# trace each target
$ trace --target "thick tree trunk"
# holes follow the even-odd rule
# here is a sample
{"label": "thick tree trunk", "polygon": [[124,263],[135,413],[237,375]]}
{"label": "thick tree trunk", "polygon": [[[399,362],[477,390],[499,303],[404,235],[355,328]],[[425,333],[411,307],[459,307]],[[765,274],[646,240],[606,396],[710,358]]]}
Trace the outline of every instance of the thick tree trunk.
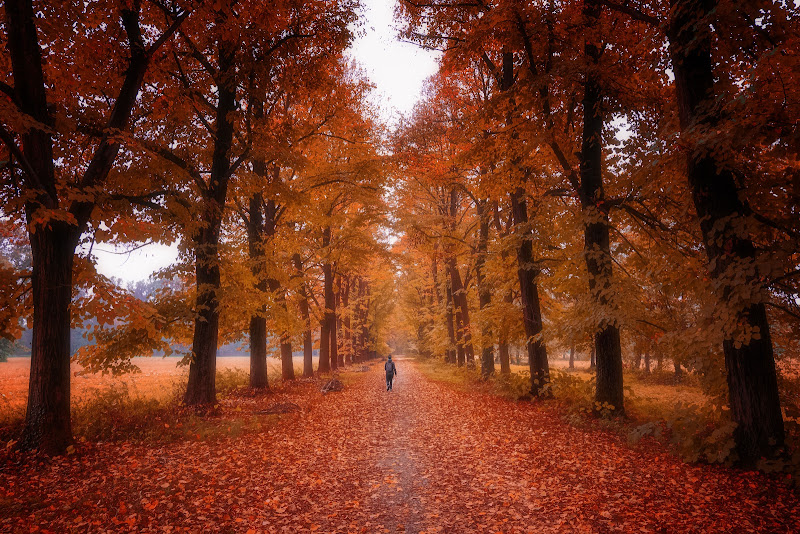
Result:
{"label": "thick tree trunk", "polygon": [[[498,348],[501,371],[500,369],[501,374],[510,374],[510,360],[508,340],[508,334],[509,330],[506,324],[502,324],[499,326],[500,332],[498,342]],[[507,306],[513,306],[513,296],[511,291],[508,291],[504,297],[504,301]]]}
{"label": "thick tree trunk", "polygon": [[[263,199],[259,193],[251,197],[249,201],[249,216],[247,224],[249,255],[251,263],[251,271],[256,280],[255,285],[256,293],[264,299],[267,287],[263,272],[264,268],[265,255],[263,239],[263,217],[262,213]],[[267,333],[266,316],[266,305],[259,306],[259,311],[251,317],[249,330],[250,344],[250,387],[256,389],[269,388],[267,366],[267,350],[266,337]]]}
{"label": "thick tree trunk", "polygon": [[342,343],[342,350],[340,351],[344,356],[344,364],[349,365],[353,363],[352,350],[351,321],[351,311],[349,305],[349,297],[351,284],[351,280],[349,276],[343,276],[344,282],[340,292],[340,295],[342,307],[339,314],[341,321]]}
{"label": "thick tree trunk", "polygon": [[[330,320],[333,296],[332,285],[332,265],[326,260],[322,267],[324,280],[323,295],[323,300],[325,307],[322,313],[320,329],[320,345],[318,369],[319,373],[326,373],[331,371],[332,365],[334,369],[337,362],[331,360],[331,325],[332,321]],[[327,226],[323,231],[323,239],[322,244],[323,248],[327,248],[330,244],[331,229]],[[334,317],[334,328],[335,326],[335,315]]]}
{"label": "thick tree trunk", "polygon": [[250,322],[249,330],[250,344],[250,387],[256,389],[269,389],[267,366],[267,350],[266,337],[267,331],[266,318],[259,316],[252,316]]}
{"label": "thick tree trunk", "polygon": [[331,369],[330,364],[330,354],[329,350],[330,344],[330,337],[329,324],[326,317],[323,317],[320,323],[320,343],[318,365],[318,373],[329,373]]}
{"label": "thick tree trunk", "polygon": [[574,345],[571,345],[569,355],[569,369],[574,369],[574,365],[575,347]]}
{"label": "thick tree trunk", "polygon": [[63,452],[72,442],[70,410],[70,308],[74,251],[77,243],[75,228],[65,223],[52,222],[48,228],[40,228],[30,236],[33,265],[32,287],[33,295],[33,331],[28,403],[22,442],[26,448],[38,449],[47,454],[57,454]]}
{"label": "thick tree trunk", "polygon": [[446,351],[446,362],[452,364],[457,364],[458,360],[457,351],[458,343],[456,338],[454,306],[451,284],[448,276],[446,283],[446,319],[449,343],[449,347]]}
{"label": "thick tree trunk", "polygon": [[295,375],[293,361],[293,352],[291,339],[281,340],[281,344],[280,351],[281,349],[282,372],[282,378],[284,381],[289,380],[295,380]]}
{"label": "thick tree trunk", "polygon": [[454,258],[448,259],[448,269],[452,286],[453,298],[456,309],[455,320],[456,318],[456,337],[459,342],[457,351],[458,357],[458,365],[461,366],[465,364],[471,368],[475,366],[474,357],[474,351],[472,343],[470,318],[467,299],[466,288],[464,288],[459,271]]}
{"label": "thick tree trunk", "polygon": [[500,364],[500,374],[510,374],[510,359],[508,342],[505,338],[501,338],[499,342],[498,348]]}
{"label": "thick tree trunk", "polygon": [[[517,249],[518,277],[520,285],[524,326],[527,339],[526,345],[531,376],[531,394],[535,397],[545,396],[549,395],[549,364],[545,345],[540,336],[543,326],[538,289],[538,285],[536,281],[539,271],[533,258],[531,235],[529,230],[524,229]],[[516,228],[525,228],[528,222],[527,205],[524,188],[517,188],[511,195],[512,210]]]}
{"label": "thick tree trunk", "polygon": [[682,380],[683,376],[683,370],[680,363],[678,361],[674,361],[674,380],[675,384],[679,384]]}
{"label": "thick tree trunk", "polygon": [[715,87],[709,25],[718,3],[714,0],[672,0],[668,34],[682,132],[687,139],[696,136],[706,141],[686,150],[688,179],[692,192],[712,275],[719,286],[718,296],[723,306],[730,307],[736,329],[757,332],[757,336],[742,341],[734,339],[735,334],[729,332],[723,342],[732,417],[737,424],[734,434],[738,453],[743,462],[752,463],[762,456],[773,456],[784,444],[784,431],[770,329],[764,304],[758,301],[751,304],[735,305],[729,301],[735,285],[743,283],[758,286],[754,269],[755,251],[751,238],[742,229],[741,219],[750,210],[740,198],[733,172],[714,158],[717,147],[709,145],[708,136],[713,134],[717,120]]}
{"label": "thick tree trunk", "polygon": [[226,81],[219,88],[215,122],[216,130],[214,140],[210,178],[207,190],[204,195],[203,226],[195,237],[196,284],[197,288],[195,321],[189,377],[184,402],[188,406],[209,405],[216,403],[215,379],[219,320],[219,303],[217,293],[220,287],[220,276],[218,244],[231,167],[230,156],[234,127],[232,116],[236,108],[236,86],[233,77],[234,46],[222,42],[218,50],[219,78]]}
{"label": "thick tree trunk", "polygon": [[202,229],[195,242],[196,284],[198,289],[195,304],[196,312],[192,348],[192,353],[187,388],[184,398],[184,403],[189,406],[212,405],[216,402],[215,377],[216,369],[216,355],[218,343],[219,305],[217,295],[220,285],[220,274],[217,244],[220,219],[212,217],[211,227]]}
{"label": "thick tree trunk", "polygon": [[308,299],[307,287],[304,280],[302,259],[299,253],[293,254],[293,261],[295,269],[295,274],[300,280],[298,285],[299,305],[300,314],[305,326],[303,333],[303,377],[313,377],[313,342],[310,313]]}
{"label": "thick tree trunk", "polygon": [[[279,332],[279,338],[281,358],[281,371],[283,380],[293,380],[295,376],[292,355],[293,351],[292,347],[291,332],[285,329]],[[275,256],[273,243],[277,229],[279,208],[274,199],[269,199],[264,205],[264,242],[271,245],[271,256]],[[267,286],[273,298],[277,313],[282,315],[288,322],[289,312],[285,289],[278,280],[270,276],[266,278]],[[280,169],[276,164],[272,169],[271,183],[275,184],[280,183]],[[254,169],[259,173],[261,165],[254,162]]]}
{"label": "thick tree trunk", "polygon": [[331,264],[323,264],[324,280],[324,290],[326,313],[326,319],[330,340],[329,344],[330,364],[332,371],[338,369],[339,365],[339,359],[337,342],[336,319],[336,312],[335,295],[333,289],[333,277]]}
{"label": "thick tree trunk", "polygon": [[[485,311],[491,304],[491,289],[485,279],[485,266],[487,253],[489,232],[489,214],[486,209],[486,201],[476,201],[476,209],[480,222],[479,226],[476,263],[476,275],[478,286],[480,310]],[[491,324],[487,317],[482,317],[481,334],[483,339],[481,359],[481,374],[485,379],[495,373],[494,352]]]}
{"label": "thick tree trunk", "polygon": [[[54,208],[58,207],[51,135],[43,129],[32,128],[21,135],[23,155],[31,168],[24,176],[29,189],[38,190],[34,201],[26,203],[26,213],[29,230],[32,260],[33,331],[28,403],[22,438],[23,447],[42,451],[47,454],[62,453],[72,442],[70,410],[70,309],[74,252],[77,243],[76,228],[53,220],[46,228],[34,221],[34,213],[41,208]],[[9,0],[5,3],[7,43],[11,58],[16,97],[21,109],[42,124],[53,124],[48,111],[41,57],[32,3],[24,0]]]}
{"label": "thick tree trunk", "polygon": [[596,347],[593,341],[591,345],[590,358],[590,370],[595,370],[596,368]]}
{"label": "thick tree trunk", "polygon": [[[597,0],[585,0],[583,11],[588,31],[584,47],[584,55],[587,61],[587,70],[585,75],[583,105],[583,130],[580,163],[580,197],[585,221],[584,226],[585,243],[584,252],[593,304],[600,310],[609,310],[613,305],[606,296],[612,287],[612,262],[610,250],[609,221],[604,194],[602,178],[602,132],[603,128],[602,103],[599,66],[600,60],[599,37],[593,33],[599,32],[601,7]],[[617,414],[624,414],[622,359],[619,329],[612,318],[604,318],[600,322],[594,335],[596,354],[596,402],[610,404]]]}

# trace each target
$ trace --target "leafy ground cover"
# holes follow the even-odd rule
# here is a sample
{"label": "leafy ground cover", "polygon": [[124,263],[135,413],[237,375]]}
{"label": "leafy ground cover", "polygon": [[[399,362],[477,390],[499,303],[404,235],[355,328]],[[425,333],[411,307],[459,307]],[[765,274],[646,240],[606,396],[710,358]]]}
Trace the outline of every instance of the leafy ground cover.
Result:
{"label": "leafy ground cover", "polygon": [[[546,405],[516,402],[486,393],[461,390],[423,375],[412,361],[400,361],[394,392],[386,392],[378,365],[367,372],[342,373],[344,392],[321,394],[318,381],[298,381],[264,397],[233,394],[224,400],[215,421],[233,431],[209,436],[196,436],[164,443],[132,440],[79,444],[73,454],[46,460],[8,455],[0,468],[0,532],[84,532],[88,531],[169,532],[193,531],[232,532],[788,532],[800,530],[800,498],[781,481],[760,473],[684,462],[647,438],[632,447],[619,435],[596,428],[577,428],[563,422],[558,411]],[[261,422],[234,432],[233,427],[249,417]],[[299,407],[279,414],[267,413],[276,405]]]}

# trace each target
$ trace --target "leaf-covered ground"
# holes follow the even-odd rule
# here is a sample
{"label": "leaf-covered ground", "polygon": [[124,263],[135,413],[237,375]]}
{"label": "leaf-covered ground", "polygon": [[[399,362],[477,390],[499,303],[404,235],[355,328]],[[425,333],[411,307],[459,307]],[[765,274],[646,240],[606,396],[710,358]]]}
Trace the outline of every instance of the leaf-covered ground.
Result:
{"label": "leaf-covered ground", "polygon": [[400,361],[395,391],[386,393],[380,368],[348,376],[345,391],[323,396],[308,382],[260,399],[240,399],[225,408],[229,413],[256,412],[276,403],[295,402],[302,411],[288,413],[262,431],[209,441],[182,441],[158,446],[142,443],[113,443],[79,447],[78,453],[43,464],[16,460],[0,465],[0,532],[107,532],[589,532],[800,532],[800,500],[792,491],[760,474],[715,467],[687,465],[653,442],[630,448],[615,435],[595,430],[579,430],[562,422],[551,408],[512,402],[481,394],[460,392],[425,378],[410,361]]}

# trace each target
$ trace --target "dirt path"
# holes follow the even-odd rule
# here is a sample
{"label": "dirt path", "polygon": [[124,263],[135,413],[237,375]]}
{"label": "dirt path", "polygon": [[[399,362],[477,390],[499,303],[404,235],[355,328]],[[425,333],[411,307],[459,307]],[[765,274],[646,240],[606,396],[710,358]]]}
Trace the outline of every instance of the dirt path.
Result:
{"label": "dirt path", "polygon": [[57,532],[174,532],[179,531],[244,532],[800,532],[800,501],[790,491],[758,474],[681,463],[657,446],[629,448],[616,437],[601,432],[578,430],[559,421],[553,410],[483,395],[462,393],[425,379],[411,361],[400,361],[394,391],[386,393],[381,368],[350,376],[344,393],[286,395],[303,407],[303,412],[287,415],[268,431],[213,441],[186,441],[162,446],[103,444],[45,466],[0,466],[0,532],[29,532],[36,528]]}

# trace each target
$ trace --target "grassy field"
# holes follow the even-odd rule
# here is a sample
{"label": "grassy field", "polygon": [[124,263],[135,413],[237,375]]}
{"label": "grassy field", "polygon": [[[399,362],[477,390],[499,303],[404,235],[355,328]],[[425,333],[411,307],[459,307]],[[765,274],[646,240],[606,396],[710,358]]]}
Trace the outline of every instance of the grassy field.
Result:
{"label": "grassy field", "polygon": [[[132,396],[160,402],[167,402],[179,394],[185,386],[188,375],[188,367],[179,365],[180,358],[140,357],[133,359],[133,363],[140,369],[140,373],[128,374],[117,377],[106,374],[81,374],[81,367],[74,362],[71,366],[71,389],[73,405],[77,406],[112,388],[126,390]],[[0,424],[20,418],[23,414],[27,400],[30,358],[10,358],[8,362],[0,363]],[[249,372],[249,359],[246,355],[234,357],[221,357],[217,359],[217,369],[223,378],[238,377]],[[280,380],[281,373],[280,360],[270,359],[268,363],[268,374],[271,382]],[[295,371],[298,376],[302,375],[302,357],[295,357]]]}

